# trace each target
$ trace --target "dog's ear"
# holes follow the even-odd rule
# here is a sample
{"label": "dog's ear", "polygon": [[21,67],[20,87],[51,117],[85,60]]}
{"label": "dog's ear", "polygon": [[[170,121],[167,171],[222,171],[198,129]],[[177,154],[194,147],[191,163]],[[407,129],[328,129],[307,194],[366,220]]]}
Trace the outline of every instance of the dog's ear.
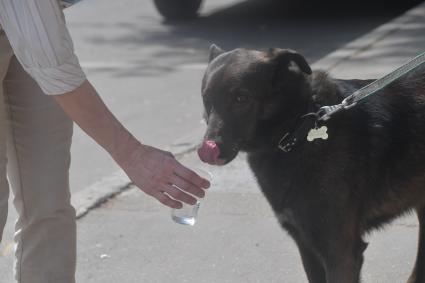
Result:
{"label": "dog's ear", "polygon": [[289,49],[270,48],[268,52],[268,56],[271,62],[279,67],[287,67],[289,68],[291,62],[295,63],[302,72],[309,75],[313,72],[312,71],[309,65],[306,60],[302,55],[295,51],[290,49]]}
{"label": "dog's ear", "polygon": [[214,44],[212,44],[209,49],[209,62],[210,62],[216,58],[216,57],[225,52],[225,51],[216,45]]}

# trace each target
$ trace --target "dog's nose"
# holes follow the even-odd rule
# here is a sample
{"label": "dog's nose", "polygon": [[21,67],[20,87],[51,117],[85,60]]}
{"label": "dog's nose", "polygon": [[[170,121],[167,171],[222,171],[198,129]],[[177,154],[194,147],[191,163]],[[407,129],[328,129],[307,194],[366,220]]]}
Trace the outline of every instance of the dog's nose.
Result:
{"label": "dog's nose", "polygon": [[202,144],[202,146],[198,149],[198,153],[199,157],[203,162],[208,163],[213,165],[218,163],[218,159],[220,154],[220,150],[218,146],[215,141],[209,140],[205,140]]}

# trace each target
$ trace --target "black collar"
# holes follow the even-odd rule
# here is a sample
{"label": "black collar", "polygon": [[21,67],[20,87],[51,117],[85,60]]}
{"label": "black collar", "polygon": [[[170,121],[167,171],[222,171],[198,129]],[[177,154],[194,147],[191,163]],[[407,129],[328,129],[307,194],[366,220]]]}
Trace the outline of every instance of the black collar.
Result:
{"label": "black collar", "polygon": [[305,110],[307,113],[298,117],[295,121],[295,123],[292,129],[283,134],[278,143],[278,148],[285,153],[291,152],[295,148],[299,146],[305,142],[309,133],[311,129],[317,128],[319,123],[319,116],[317,112],[320,107],[316,102],[312,101],[308,103],[308,104]]}
{"label": "black collar", "polygon": [[301,116],[297,120],[292,130],[285,133],[279,141],[278,148],[285,153],[292,151],[295,147],[299,146],[307,140],[307,136],[311,129],[317,128],[318,122],[318,117],[317,113],[313,112]]}

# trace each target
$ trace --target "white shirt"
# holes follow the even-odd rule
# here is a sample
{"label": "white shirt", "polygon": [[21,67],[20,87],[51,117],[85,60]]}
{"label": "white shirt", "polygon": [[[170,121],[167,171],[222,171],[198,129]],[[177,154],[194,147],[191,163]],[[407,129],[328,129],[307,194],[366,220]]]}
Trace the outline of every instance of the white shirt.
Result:
{"label": "white shirt", "polygon": [[7,36],[17,58],[24,68],[34,79],[45,93],[53,95],[66,93],[74,90],[84,82],[86,77],[74,52],[73,44],[65,22],[64,16],[59,3],[55,0],[0,0],[0,24],[3,28]]}

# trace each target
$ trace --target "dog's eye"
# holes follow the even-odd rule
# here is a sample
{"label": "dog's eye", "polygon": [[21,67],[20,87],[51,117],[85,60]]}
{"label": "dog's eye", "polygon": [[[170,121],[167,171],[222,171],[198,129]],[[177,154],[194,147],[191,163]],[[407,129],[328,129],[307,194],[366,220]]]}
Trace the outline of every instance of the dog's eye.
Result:
{"label": "dog's eye", "polygon": [[236,103],[241,104],[246,103],[250,98],[251,97],[247,94],[239,94],[236,98],[236,100],[235,98]]}
{"label": "dog's eye", "polygon": [[236,97],[236,102],[241,103],[243,103],[247,101],[248,100],[248,96],[246,95],[240,95]]}

